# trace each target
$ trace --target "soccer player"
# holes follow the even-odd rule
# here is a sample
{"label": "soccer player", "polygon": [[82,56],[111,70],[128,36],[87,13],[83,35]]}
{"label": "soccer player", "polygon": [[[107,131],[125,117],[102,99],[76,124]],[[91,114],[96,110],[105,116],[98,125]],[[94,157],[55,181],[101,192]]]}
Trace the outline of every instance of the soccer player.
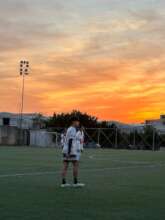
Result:
{"label": "soccer player", "polygon": [[68,129],[66,133],[66,143],[63,149],[63,162],[62,179],[62,183],[61,187],[66,187],[71,185],[69,184],[67,184],[66,180],[67,172],[69,165],[69,163],[72,163],[73,167],[73,186],[76,187],[81,187],[85,185],[83,184],[78,183],[78,174],[79,162],[78,147],[79,147],[76,140],[77,129],[79,128],[80,123],[78,119],[73,117],[71,125]]}

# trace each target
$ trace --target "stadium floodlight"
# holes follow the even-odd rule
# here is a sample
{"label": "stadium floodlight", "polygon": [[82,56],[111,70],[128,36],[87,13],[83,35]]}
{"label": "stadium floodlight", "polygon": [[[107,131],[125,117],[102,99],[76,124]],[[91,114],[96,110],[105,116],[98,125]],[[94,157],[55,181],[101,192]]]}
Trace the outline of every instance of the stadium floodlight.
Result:
{"label": "stadium floodlight", "polygon": [[29,61],[21,60],[20,63],[20,75],[23,76],[28,75],[29,74],[28,69],[29,71]]}
{"label": "stadium floodlight", "polygon": [[25,81],[25,76],[29,75],[29,61],[25,60],[21,60],[20,63],[20,76],[22,76],[22,88],[21,101],[20,116],[20,129],[22,129],[22,121],[23,117],[24,101],[24,97]]}

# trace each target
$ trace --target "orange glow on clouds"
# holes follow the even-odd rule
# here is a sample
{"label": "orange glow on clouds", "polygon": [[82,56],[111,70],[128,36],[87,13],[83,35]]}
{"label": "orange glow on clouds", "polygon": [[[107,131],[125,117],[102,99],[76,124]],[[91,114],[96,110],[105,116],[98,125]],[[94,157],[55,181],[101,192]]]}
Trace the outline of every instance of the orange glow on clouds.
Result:
{"label": "orange glow on clouds", "polygon": [[[136,4],[137,11],[134,10],[135,5],[131,5],[129,0],[124,1],[128,8],[122,7],[122,1],[119,3],[110,0],[111,4],[104,0],[102,2],[90,0],[88,4],[94,7],[93,11],[79,0],[75,4],[58,1],[50,2],[45,8],[45,2],[41,0],[40,5],[32,5],[22,0],[13,0],[13,6],[17,3],[20,8],[28,10],[22,13],[15,7],[11,12],[8,3],[0,3],[0,23],[1,27],[0,44],[1,53],[0,58],[0,73],[1,77],[0,98],[0,111],[5,111],[18,112],[20,105],[21,81],[18,71],[19,69],[19,60],[25,57],[30,61],[31,68],[30,75],[26,78],[25,101],[25,112],[40,112],[44,114],[50,115],[54,112],[70,111],[76,109],[87,112],[101,119],[112,120],[118,120],[126,122],[141,122],[146,119],[157,118],[165,111],[164,93],[165,83],[165,77],[164,73],[165,61],[164,31],[165,15],[161,9],[165,4],[161,1],[156,3],[145,5],[144,1],[140,0]],[[7,18],[4,13],[8,14]]]}

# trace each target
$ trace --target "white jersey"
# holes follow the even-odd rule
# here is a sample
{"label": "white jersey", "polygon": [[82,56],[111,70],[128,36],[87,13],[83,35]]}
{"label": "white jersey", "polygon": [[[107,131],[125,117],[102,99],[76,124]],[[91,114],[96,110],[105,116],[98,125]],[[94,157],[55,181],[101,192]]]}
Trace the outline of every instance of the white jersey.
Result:
{"label": "white jersey", "polygon": [[76,138],[76,134],[77,132],[75,127],[72,126],[67,129],[66,138],[67,142],[69,139],[75,139]]}
{"label": "white jersey", "polygon": [[68,154],[69,148],[69,140],[72,139],[72,141],[71,154],[76,155],[78,150],[77,150],[76,135],[77,132],[75,127],[72,126],[68,128],[66,134],[66,142],[64,146],[63,151],[64,154]]}
{"label": "white jersey", "polygon": [[76,135],[76,141],[78,146],[78,150],[81,151],[83,150],[84,142],[84,132],[82,131],[78,131]]}

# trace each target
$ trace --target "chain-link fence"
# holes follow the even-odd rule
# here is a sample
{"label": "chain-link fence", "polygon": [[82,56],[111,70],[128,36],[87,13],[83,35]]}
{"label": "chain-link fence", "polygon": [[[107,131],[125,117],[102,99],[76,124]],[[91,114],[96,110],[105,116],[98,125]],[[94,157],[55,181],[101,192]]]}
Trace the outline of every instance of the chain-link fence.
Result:
{"label": "chain-link fence", "polygon": [[[139,130],[134,129],[130,131],[127,130],[123,131],[121,129],[115,128],[88,128],[84,130],[85,138],[84,143],[84,147],[89,148],[99,148],[97,147],[106,148],[122,149],[126,149],[153,150],[159,150],[159,149],[164,147],[165,149],[165,134],[162,134],[158,132],[158,131],[151,127],[146,127],[146,128]],[[59,128],[57,129],[53,129],[56,131],[41,131],[43,130],[35,131],[31,131],[30,134],[30,144],[34,146],[56,147],[60,147],[61,145],[61,134],[63,133],[63,129]]]}
{"label": "chain-link fence", "polygon": [[152,128],[147,128],[146,130],[140,131],[140,132],[135,129],[131,131],[127,132],[121,131],[120,129],[116,128],[115,129],[111,128],[104,129],[102,128],[93,129],[95,128],[91,129],[86,129],[85,132],[85,146],[88,147],[100,147],[105,148],[126,149],[133,149],[154,150],[159,150],[161,147],[165,147],[165,134],[160,134],[159,132]]}

